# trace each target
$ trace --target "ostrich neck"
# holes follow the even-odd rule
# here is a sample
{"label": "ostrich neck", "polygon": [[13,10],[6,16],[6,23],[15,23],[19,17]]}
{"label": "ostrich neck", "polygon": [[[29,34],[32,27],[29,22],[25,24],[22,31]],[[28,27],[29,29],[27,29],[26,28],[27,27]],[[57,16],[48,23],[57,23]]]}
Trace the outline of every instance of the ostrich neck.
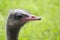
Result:
{"label": "ostrich neck", "polygon": [[15,25],[13,29],[13,26],[11,26],[7,25],[7,31],[6,29],[7,33],[7,40],[18,40],[18,37],[19,31],[24,24],[22,24],[18,26]]}

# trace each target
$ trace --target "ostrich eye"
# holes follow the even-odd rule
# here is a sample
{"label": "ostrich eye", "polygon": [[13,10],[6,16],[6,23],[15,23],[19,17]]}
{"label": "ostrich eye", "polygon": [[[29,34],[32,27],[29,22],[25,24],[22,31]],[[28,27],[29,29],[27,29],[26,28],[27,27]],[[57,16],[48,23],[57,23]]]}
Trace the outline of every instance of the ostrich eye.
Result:
{"label": "ostrich eye", "polygon": [[14,19],[19,20],[24,17],[19,13],[15,13],[14,18]]}

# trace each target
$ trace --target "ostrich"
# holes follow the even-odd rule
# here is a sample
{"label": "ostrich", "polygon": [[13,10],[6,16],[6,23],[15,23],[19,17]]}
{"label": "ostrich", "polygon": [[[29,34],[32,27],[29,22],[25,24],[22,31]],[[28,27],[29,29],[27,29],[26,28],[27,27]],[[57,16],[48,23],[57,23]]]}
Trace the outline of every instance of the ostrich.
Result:
{"label": "ostrich", "polygon": [[7,24],[6,27],[7,25],[6,30],[7,36],[7,40],[18,40],[18,37],[19,31],[23,25],[27,23],[28,22],[34,20],[32,21],[37,20],[41,20],[41,18],[30,14],[29,13],[28,11],[20,9],[13,9],[15,10],[11,10],[9,13],[9,15],[7,20]]}

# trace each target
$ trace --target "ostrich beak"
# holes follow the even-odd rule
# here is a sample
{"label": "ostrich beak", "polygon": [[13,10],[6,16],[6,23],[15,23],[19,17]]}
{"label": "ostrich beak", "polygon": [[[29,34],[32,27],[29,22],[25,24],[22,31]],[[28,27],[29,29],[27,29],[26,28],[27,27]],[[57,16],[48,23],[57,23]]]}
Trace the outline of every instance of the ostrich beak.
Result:
{"label": "ostrich beak", "polygon": [[32,15],[30,15],[25,19],[28,20],[41,20],[41,17],[36,16]]}

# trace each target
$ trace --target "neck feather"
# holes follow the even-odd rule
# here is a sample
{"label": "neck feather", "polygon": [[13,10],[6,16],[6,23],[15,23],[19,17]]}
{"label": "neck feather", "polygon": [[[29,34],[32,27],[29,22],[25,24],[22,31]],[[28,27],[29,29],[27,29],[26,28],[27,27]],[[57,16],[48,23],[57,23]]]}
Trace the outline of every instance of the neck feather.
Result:
{"label": "neck feather", "polygon": [[18,40],[18,37],[19,31],[24,24],[23,24],[16,26],[16,24],[13,28],[13,26],[9,26],[7,23],[7,29],[6,27],[7,31],[6,29],[7,33],[7,40]]}

